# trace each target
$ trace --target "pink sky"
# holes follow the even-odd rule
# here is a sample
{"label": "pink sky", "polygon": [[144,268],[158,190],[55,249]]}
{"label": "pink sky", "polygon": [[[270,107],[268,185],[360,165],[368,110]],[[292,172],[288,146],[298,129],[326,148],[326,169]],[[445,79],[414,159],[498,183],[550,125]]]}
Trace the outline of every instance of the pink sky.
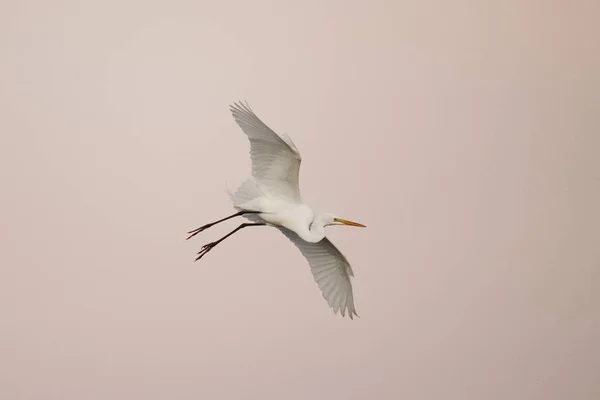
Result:
{"label": "pink sky", "polygon": [[[115,1],[93,2],[32,0],[0,4],[0,175],[2,183],[0,289],[0,398],[10,400],[308,399],[581,400],[600,399],[600,111],[598,2],[368,1]],[[241,231],[194,264],[195,252],[239,224],[233,220],[185,241],[187,231],[233,212],[225,192],[226,182],[237,183],[249,173],[248,141],[229,114],[229,103],[246,99],[260,118],[276,131],[289,133],[302,154],[301,187],[304,199],[315,208],[366,224],[368,229],[329,228],[329,237],[352,262],[358,319],[351,321],[334,315],[322,297],[304,258],[284,236],[270,227]]]}

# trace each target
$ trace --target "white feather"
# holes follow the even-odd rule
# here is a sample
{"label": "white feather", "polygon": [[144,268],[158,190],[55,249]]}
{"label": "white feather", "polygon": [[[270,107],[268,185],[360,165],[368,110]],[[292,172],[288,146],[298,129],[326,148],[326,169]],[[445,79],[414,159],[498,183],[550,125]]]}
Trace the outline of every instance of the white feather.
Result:
{"label": "white feather", "polygon": [[252,163],[252,176],[266,194],[284,199],[292,202],[301,203],[299,184],[299,170],[302,159],[298,150],[289,136],[280,136],[272,130],[257,117],[247,104],[237,103],[231,107],[232,115],[239,126],[248,137],[250,144],[250,151]]}
{"label": "white feather", "polygon": [[352,286],[350,277],[354,276],[350,265],[346,258],[335,246],[329,239],[325,238],[316,243],[307,242],[300,238],[297,234],[290,230],[285,228],[279,228],[283,234],[295,244],[307,260],[310,266],[313,276],[329,306],[333,308],[334,312],[340,311],[343,317],[347,311],[349,317],[358,316],[355,309]]}

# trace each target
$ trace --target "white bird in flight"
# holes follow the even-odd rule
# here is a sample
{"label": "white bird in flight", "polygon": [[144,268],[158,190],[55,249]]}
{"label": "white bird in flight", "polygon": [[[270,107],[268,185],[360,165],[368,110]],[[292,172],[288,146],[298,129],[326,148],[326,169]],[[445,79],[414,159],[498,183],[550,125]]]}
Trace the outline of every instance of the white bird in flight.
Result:
{"label": "white bird in flight", "polygon": [[235,103],[230,107],[234,119],[249,139],[252,168],[252,175],[233,193],[229,193],[234,207],[239,212],[191,231],[188,239],[216,224],[238,216],[243,216],[252,222],[242,224],[219,240],[204,245],[198,253],[196,261],[224,240],[242,228],[254,226],[271,226],[278,229],[297,246],[308,262],[314,277],[325,299],[336,314],[347,315],[352,319],[357,316],[350,277],[354,276],[350,264],[346,258],[325,235],[325,227],[330,225],[365,226],[327,213],[316,215],[310,207],[302,203],[299,186],[299,170],[302,159],[298,150],[291,139],[287,134],[279,135],[272,130],[257,117],[247,104]]}

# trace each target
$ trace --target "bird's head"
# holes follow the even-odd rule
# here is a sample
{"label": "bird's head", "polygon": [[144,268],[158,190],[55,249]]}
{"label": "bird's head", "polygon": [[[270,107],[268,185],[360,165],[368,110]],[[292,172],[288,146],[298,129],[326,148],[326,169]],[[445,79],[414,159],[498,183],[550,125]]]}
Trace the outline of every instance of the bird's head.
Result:
{"label": "bird's head", "polygon": [[324,224],[324,226],[329,226],[342,225],[360,227],[366,227],[365,225],[355,222],[341,218],[333,214],[327,213],[323,214]]}

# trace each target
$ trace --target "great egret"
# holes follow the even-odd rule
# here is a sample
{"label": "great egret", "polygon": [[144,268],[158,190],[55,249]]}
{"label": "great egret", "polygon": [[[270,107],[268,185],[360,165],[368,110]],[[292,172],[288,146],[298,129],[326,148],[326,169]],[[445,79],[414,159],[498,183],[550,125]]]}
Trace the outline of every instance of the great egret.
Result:
{"label": "great egret", "polygon": [[252,167],[252,175],[233,193],[229,192],[234,207],[239,212],[188,232],[188,239],[214,225],[238,216],[243,216],[252,222],[242,224],[219,240],[204,245],[198,253],[196,262],[217,245],[237,231],[246,227],[268,225],[278,229],[297,246],[308,262],[314,277],[325,299],[336,315],[340,311],[343,318],[347,313],[351,320],[356,313],[350,276],[354,276],[348,260],[343,255],[325,235],[325,226],[340,225],[362,227],[366,226],[327,213],[316,215],[310,207],[302,203],[299,186],[299,170],[302,159],[298,150],[291,139],[287,134],[279,135],[262,122],[250,108],[248,104],[235,103],[230,108],[233,116],[238,125],[249,138]]}

